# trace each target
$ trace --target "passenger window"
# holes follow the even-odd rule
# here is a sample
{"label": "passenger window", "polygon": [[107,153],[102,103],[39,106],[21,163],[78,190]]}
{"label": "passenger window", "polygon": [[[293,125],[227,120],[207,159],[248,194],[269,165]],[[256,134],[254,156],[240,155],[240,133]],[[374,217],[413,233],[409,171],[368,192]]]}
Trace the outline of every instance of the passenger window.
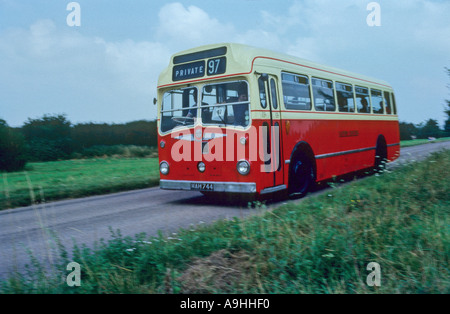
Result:
{"label": "passenger window", "polygon": [[380,90],[377,90],[371,89],[371,99],[373,111],[374,114],[382,114],[384,113],[384,109],[382,93]]}
{"label": "passenger window", "polygon": [[355,112],[354,94],[352,85],[336,82],[336,88],[338,107],[340,112]]}
{"label": "passenger window", "polygon": [[299,75],[295,75],[286,73],[282,73],[282,84],[284,104],[286,109],[303,110],[311,110],[311,98],[309,86],[309,81],[308,77]]}
{"label": "passenger window", "polygon": [[392,114],[391,105],[390,97],[389,93],[385,91],[384,93],[384,97],[385,109],[386,114]]}
{"label": "passenger window", "polygon": [[318,111],[335,111],[336,108],[335,103],[333,86],[333,82],[321,79],[313,78],[312,81],[313,92],[315,109]]}
{"label": "passenger window", "polygon": [[369,96],[368,88],[357,86],[355,86],[356,101],[357,109],[359,113],[370,113],[370,109]]}
{"label": "passenger window", "polygon": [[391,93],[392,97],[393,110],[393,114],[395,115],[397,114],[397,110],[396,105],[395,97],[394,93]]}

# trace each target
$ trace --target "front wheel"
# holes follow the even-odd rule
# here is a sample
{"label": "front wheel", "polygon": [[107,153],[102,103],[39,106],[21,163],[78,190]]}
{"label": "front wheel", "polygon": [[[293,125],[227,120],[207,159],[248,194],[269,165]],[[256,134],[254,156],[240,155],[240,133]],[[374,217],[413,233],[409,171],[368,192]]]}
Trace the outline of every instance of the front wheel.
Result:
{"label": "front wheel", "polygon": [[292,160],[290,164],[289,185],[289,193],[291,197],[301,197],[305,196],[307,192],[311,189],[315,182],[314,169],[312,162],[305,154],[299,154]]}

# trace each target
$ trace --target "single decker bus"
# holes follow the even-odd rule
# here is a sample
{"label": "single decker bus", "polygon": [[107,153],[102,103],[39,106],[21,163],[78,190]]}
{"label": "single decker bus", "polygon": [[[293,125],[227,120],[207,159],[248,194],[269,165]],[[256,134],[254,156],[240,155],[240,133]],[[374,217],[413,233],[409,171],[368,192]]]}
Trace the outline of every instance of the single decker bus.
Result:
{"label": "single decker bus", "polygon": [[157,116],[160,170],[160,189],[198,191],[208,195],[219,193],[259,196],[283,191],[294,196],[304,196],[314,184],[341,175],[365,169],[380,169],[387,162],[395,160],[400,154],[399,126],[396,103],[393,88],[384,81],[349,72],[280,53],[239,44],[226,43],[199,47],[172,55],[169,66],[160,74],[157,90]]}

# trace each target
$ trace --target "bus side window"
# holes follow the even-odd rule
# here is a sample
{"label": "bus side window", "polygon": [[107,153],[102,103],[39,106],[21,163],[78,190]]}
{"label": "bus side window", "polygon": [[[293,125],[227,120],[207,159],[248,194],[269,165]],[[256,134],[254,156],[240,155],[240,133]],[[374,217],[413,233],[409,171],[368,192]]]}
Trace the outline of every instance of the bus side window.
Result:
{"label": "bus side window", "polygon": [[376,114],[383,114],[384,110],[383,100],[382,93],[380,90],[377,90],[371,89],[371,98],[373,113]]}
{"label": "bus side window", "polygon": [[288,73],[282,73],[282,86],[284,103],[286,109],[301,110],[311,110],[311,98],[309,86],[309,79],[307,76],[290,74]]}
{"label": "bus side window", "polygon": [[384,91],[384,98],[386,114],[392,114],[391,105],[390,96],[388,92]]}
{"label": "bus side window", "polygon": [[314,103],[316,111],[335,111],[336,108],[335,103],[333,86],[333,82],[331,81],[321,79],[313,78],[312,81],[313,93],[314,99]]}
{"label": "bus side window", "polygon": [[271,87],[272,104],[273,108],[274,109],[278,109],[278,104],[277,95],[276,84],[274,79],[271,79],[270,83]]}
{"label": "bus side window", "polygon": [[337,99],[338,103],[338,107],[340,112],[355,112],[355,106],[354,99],[353,86],[348,84],[340,83],[336,82]]}
{"label": "bus side window", "polygon": [[267,106],[267,101],[265,87],[265,82],[263,78],[261,76],[258,80],[259,92],[260,99],[260,103],[262,108],[266,108]]}
{"label": "bus side window", "polygon": [[395,115],[397,114],[397,110],[396,105],[395,97],[394,93],[391,93],[392,97],[393,110],[393,114]]}
{"label": "bus side window", "polygon": [[370,113],[371,111],[370,105],[369,102],[369,95],[368,88],[357,86],[355,86],[357,108],[359,113]]}

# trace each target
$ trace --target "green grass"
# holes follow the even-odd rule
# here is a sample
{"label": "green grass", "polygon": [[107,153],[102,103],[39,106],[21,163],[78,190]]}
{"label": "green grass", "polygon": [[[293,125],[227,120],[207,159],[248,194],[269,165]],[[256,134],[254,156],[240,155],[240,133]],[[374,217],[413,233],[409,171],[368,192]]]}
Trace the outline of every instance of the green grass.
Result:
{"label": "green grass", "polygon": [[[125,158],[98,158],[36,163],[29,163],[24,171],[12,173],[3,173],[0,182],[0,210],[21,206],[27,206],[35,203],[103,194],[155,186],[159,185],[158,158]],[[152,148],[143,148],[131,146],[96,147],[92,153],[103,155],[119,153],[125,156],[141,153],[150,154],[156,154]],[[401,147],[406,147],[428,143],[428,140],[401,141]],[[450,140],[450,138],[442,138],[432,142],[437,142]]]}
{"label": "green grass", "polygon": [[450,137],[446,137],[444,138],[439,138],[435,140],[431,141],[427,139],[423,139],[407,140],[401,141],[400,145],[402,146],[400,147],[407,147],[419,145],[423,144],[441,142],[450,141]]}
{"label": "green grass", "polygon": [[95,195],[155,186],[159,184],[158,158],[99,158],[36,163],[31,163],[27,165],[26,171],[11,173],[3,173],[0,182],[0,209],[22,206],[27,206],[33,203],[47,201]]}
{"label": "green grass", "polygon": [[[450,221],[450,151],[434,154],[423,162],[410,164],[393,172],[387,172],[326,190],[322,194],[307,198],[299,202],[290,202],[272,211],[251,218],[222,221],[195,229],[183,230],[169,236],[150,237],[140,233],[133,238],[121,236],[119,231],[112,231],[112,240],[99,242],[94,250],[78,245],[73,251],[73,258],[69,260],[65,251],[61,249],[62,260],[47,274],[37,264],[27,278],[18,275],[0,284],[0,293],[441,293],[450,293],[450,275],[449,271],[450,241],[449,231]],[[68,287],[65,283],[67,263],[72,260],[82,264],[81,287]],[[365,283],[369,272],[366,267],[372,261],[381,265],[381,287],[370,287]]]}

